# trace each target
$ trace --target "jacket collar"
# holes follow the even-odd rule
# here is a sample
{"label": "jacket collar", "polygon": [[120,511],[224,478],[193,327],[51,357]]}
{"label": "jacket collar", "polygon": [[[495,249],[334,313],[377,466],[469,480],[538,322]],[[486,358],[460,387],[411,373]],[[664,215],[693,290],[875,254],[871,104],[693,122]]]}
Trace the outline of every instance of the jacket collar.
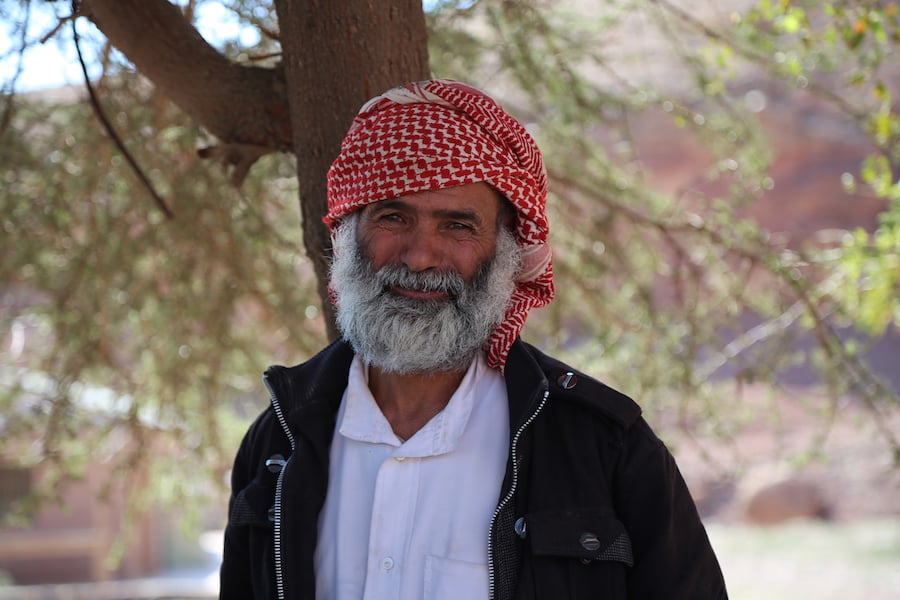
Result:
{"label": "jacket collar", "polygon": [[532,348],[517,338],[510,349],[504,371],[509,405],[510,431],[515,431],[534,411],[542,398],[543,392],[548,386],[547,377],[532,353]]}
{"label": "jacket collar", "polygon": [[[517,340],[517,344],[534,368],[545,380],[551,394],[556,400],[578,404],[603,414],[625,428],[630,427],[641,415],[641,409],[632,399],[588,375],[546,354],[526,343]],[[507,378],[508,386],[521,376],[514,368],[514,363],[507,362]]]}
{"label": "jacket collar", "polygon": [[273,393],[280,403],[288,424],[293,427],[300,416],[327,413],[336,413],[348,380],[349,367],[354,355],[353,351],[349,344],[342,340],[337,340],[325,348],[308,361],[292,367],[272,366],[267,369],[264,375]]}
{"label": "jacket collar", "polygon": [[[272,390],[281,404],[289,424],[294,425],[298,419],[321,413],[336,413],[348,381],[348,373],[354,354],[348,342],[339,338],[308,361],[293,367],[273,366],[266,370],[265,376]],[[510,350],[505,371],[505,377],[510,405],[511,426],[526,418],[536,399],[540,400],[540,394],[547,386],[547,380],[530,347],[517,338]]]}
{"label": "jacket collar", "polygon": [[[642,414],[639,406],[626,396],[596,380],[543,353],[517,338],[510,349],[504,373],[507,387],[511,430],[515,430],[532,412],[541,399],[543,391],[549,387],[551,393],[590,407],[607,415],[626,428]],[[350,344],[343,340],[337,340],[307,362],[291,367],[272,366],[266,372],[266,377],[282,405],[289,425],[294,428],[297,423],[317,415],[335,415],[347,384],[349,370],[354,354]],[[573,376],[567,380],[569,372]]]}

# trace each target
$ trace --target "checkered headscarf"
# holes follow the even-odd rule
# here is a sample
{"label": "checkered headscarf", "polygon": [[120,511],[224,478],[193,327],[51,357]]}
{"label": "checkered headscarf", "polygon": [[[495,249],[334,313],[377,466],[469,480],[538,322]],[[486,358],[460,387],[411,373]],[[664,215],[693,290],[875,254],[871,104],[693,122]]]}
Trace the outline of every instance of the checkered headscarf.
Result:
{"label": "checkered headscarf", "polygon": [[529,133],[491,98],[479,90],[456,81],[443,79],[426,81],[395,88],[367,102],[354,120],[342,144],[341,151],[328,172],[328,212],[323,221],[332,229],[345,216],[371,203],[413,193],[485,181],[503,194],[516,208],[516,239],[522,250],[522,267],[504,319],[493,332],[486,346],[488,365],[502,371],[510,347],[524,326],[529,310],[549,304],[554,295],[551,253],[547,243],[548,225],[546,217],[547,178],[540,151]]}

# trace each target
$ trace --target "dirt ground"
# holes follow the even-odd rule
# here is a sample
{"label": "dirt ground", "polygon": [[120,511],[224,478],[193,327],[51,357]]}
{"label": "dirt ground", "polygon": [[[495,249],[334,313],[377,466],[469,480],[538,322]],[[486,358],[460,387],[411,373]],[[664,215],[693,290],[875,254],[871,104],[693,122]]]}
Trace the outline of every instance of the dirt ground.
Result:
{"label": "dirt ground", "polygon": [[721,564],[731,600],[895,600],[900,597],[900,519],[888,520],[862,520],[847,522],[795,521],[772,527],[760,527],[737,524],[708,523],[708,532]]}

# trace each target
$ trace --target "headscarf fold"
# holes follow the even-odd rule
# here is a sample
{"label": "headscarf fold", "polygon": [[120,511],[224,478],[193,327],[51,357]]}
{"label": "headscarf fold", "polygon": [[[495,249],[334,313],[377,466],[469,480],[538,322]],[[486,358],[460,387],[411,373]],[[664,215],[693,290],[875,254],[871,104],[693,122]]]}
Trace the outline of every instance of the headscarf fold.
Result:
{"label": "headscarf fold", "polygon": [[328,212],[323,221],[332,229],[347,215],[371,203],[414,193],[485,181],[503,194],[516,209],[515,234],[522,251],[522,266],[504,319],[494,330],[485,347],[488,365],[502,372],[510,348],[524,326],[529,310],[549,304],[554,295],[551,252],[547,243],[548,225],[546,216],[547,176],[539,149],[525,128],[482,91],[457,81],[440,79],[409,84],[393,89],[368,101],[359,111],[343,141],[340,153],[327,174]]}

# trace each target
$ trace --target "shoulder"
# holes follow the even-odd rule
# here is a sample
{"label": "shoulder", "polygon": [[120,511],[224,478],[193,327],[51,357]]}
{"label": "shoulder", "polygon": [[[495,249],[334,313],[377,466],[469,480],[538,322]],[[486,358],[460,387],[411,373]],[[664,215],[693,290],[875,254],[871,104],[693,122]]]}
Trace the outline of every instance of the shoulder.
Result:
{"label": "shoulder", "polygon": [[630,397],[572,366],[546,354],[529,344],[521,342],[525,349],[533,358],[547,379],[550,395],[555,400],[573,404],[604,416],[623,428],[628,429],[642,421],[641,417],[642,411],[639,405]]}

